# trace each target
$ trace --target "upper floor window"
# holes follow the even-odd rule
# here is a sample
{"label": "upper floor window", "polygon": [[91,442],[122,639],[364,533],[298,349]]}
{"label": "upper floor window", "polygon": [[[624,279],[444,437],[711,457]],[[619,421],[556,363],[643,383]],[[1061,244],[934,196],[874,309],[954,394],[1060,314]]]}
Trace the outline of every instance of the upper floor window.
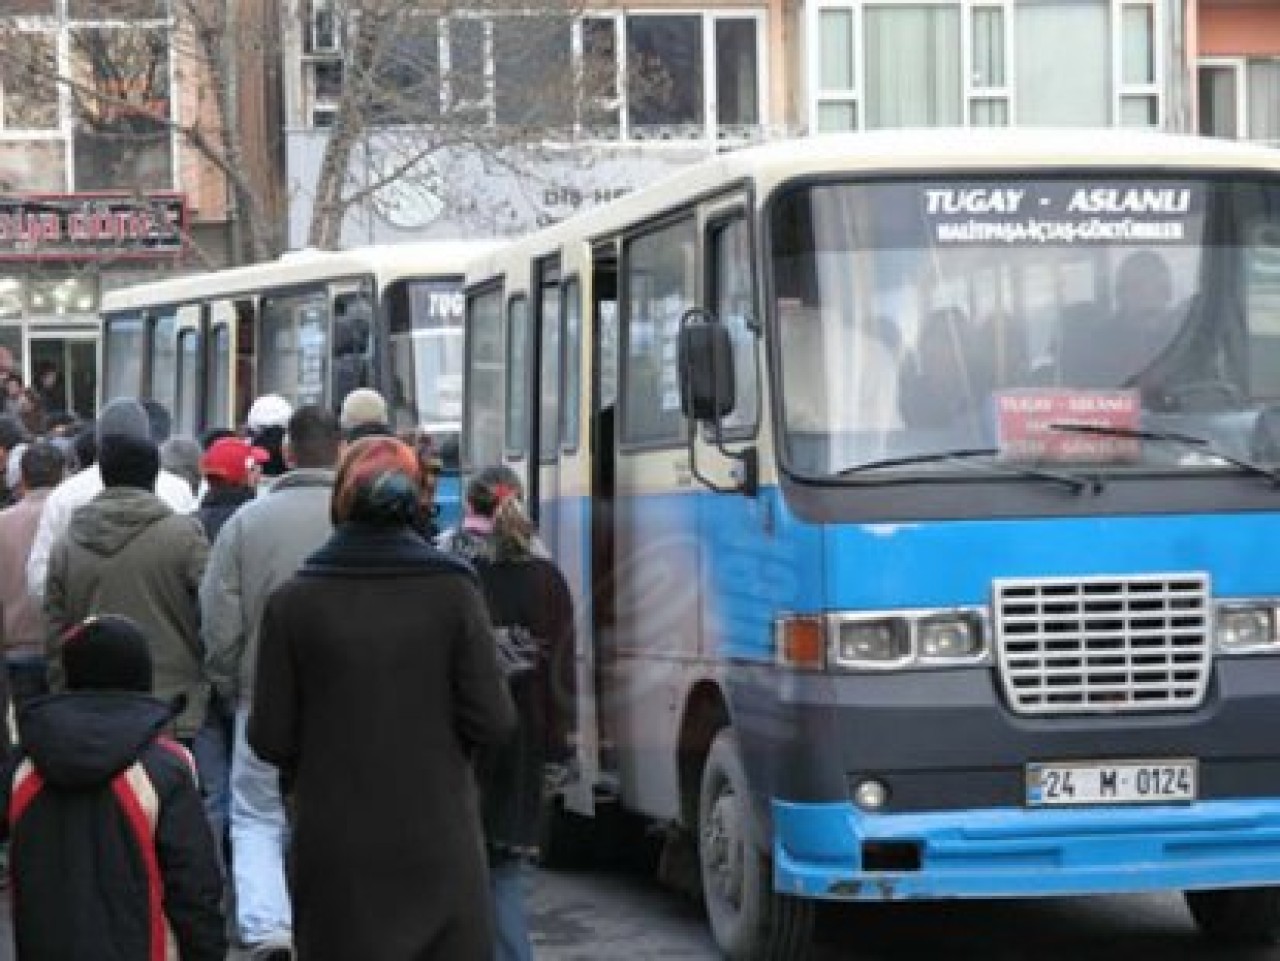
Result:
{"label": "upper floor window", "polygon": [[[365,65],[356,65],[336,41],[322,48],[312,38],[304,67],[314,126],[330,124],[333,104],[343,83],[360,83],[370,96],[370,113],[380,123],[434,123],[441,120],[544,130],[575,128],[579,135],[607,139],[748,137],[762,119],[762,15],[755,12],[591,14],[580,19],[549,12],[494,15],[456,14],[442,17],[400,12],[394,30],[383,31]],[[325,38],[343,32],[325,25]]]}
{"label": "upper floor window", "polygon": [[1198,72],[1199,133],[1209,136],[1249,139],[1280,145],[1280,58],[1216,58],[1201,61]]}
{"label": "upper floor window", "polygon": [[116,188],[167,189],[173,185],[172,135],[168,125],[171,113],[169,32],[163,27],[98,26],[74,29],[71,42],[73,70],[86,79],[73,92],[75,119],[74,150],[76,190],[91,190]]}
{"label": "upper floor window", "polygon": [[910,4],[882,0],[822,0],[810,17],[810,33],[820,39],[810,70],[811,90],[810,123],[817,130],[869,129],[908,126],[1099,125],[1155,126],[1160,122],[1162,61],[1160,7],[1152,0],[922,0]]}
{"label": "upper floor window", "polygon": [[57,34],[50,31],[13,31],[0,39],[8,48],[0,61],[0,130],[55,130],[59,124],[57,77]]}

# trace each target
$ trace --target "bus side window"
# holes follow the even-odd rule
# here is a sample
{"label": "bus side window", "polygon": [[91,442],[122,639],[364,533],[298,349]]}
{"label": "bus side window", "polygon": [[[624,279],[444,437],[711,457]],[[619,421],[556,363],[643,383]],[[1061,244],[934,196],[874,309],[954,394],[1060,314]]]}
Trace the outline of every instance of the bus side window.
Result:
{"label": "bus side window", "polygon": [[631,241],[626,247],[622,374],[623,396],[621,438],[624,445],[663,445],[679,443],[684,425],[680,407],[676,352],[681,317],[695,302],[695,271],[696,227],[692,218],[664,227]]}
{"label": "bus side window", "polygon": [[340,294],[334,297],[334,312],[331,369],[333,408],[339,411],[345,397],[354,389],[371,386],[372,307],[367,296],[361,292]]}

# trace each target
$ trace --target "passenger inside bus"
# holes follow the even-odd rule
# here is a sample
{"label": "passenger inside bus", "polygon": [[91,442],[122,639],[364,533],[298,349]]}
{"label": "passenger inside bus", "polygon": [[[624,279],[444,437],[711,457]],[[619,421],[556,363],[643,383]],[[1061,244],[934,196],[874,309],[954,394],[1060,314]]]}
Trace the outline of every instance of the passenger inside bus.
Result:
{"label": "passenger inside bus", "polygon": [[1058,369],[1063,386],[1081,388],[1117,388],[1136,383],[1137,379],[1171,343],[1187,317],[1187,307],[1173,308],[1174,283],[1170,266],[1163,256],[1151,250],[1139,250],[1122,259],[1115,275],[1114,309],[1108,313],[1091,304],[1073,304],[1064,309],[1060,331]]}
{"label": "passenger inside bus", "polygon": [[985,408],[988,385],[977,384],[970,362],[976,343],[966,316],[955,307],[930,311],[921,327],[913,354],[905,359],[900,379],[901,387],[900,404],[904,421],[909,428],[979,434],[979,416]]}
{"label": "passenger inside bus", "polygon": [[333,326],[332,395],[335,410],[340,410],[342,402],[349,393],[358,388],[370,386],[370,373],[369,350],[372,325],[368,301],[361,297],[336,298]]}

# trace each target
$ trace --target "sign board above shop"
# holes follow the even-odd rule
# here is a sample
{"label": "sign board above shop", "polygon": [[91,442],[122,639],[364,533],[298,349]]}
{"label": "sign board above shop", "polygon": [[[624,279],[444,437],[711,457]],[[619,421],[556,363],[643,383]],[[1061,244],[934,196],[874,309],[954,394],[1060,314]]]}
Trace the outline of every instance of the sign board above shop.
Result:
{"label": "sign board above shop", "polygon": [[144,196],[122,193],[0,195],[0,262],[60,260],[172,259],[183,254],[188,221],[185,195],[174,193],[150,193]]}

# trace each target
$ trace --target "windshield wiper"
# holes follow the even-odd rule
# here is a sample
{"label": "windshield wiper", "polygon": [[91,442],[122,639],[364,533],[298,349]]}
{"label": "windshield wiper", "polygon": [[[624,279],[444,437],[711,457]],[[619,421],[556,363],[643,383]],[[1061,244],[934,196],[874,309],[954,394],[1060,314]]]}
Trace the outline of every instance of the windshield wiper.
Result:
{"label": "windshield wiper", "polygon": [[1196,449],[1247,472],[1270,479],[1275,485],[1280,485],[1280,470],[1274,469],[1250,462],[1220,450],[1207,439],[1200,436],[1178,432],[1131,428],[1105,425],[1076,423],[1050,423],[1049,429],[1063,432],[1166,442]]}
{"label": "windshield wiper", "polygon": [[885,468],[901,467],[949,461],[963,462],[983,457],[994,458],[990,466],[1009,474],[1054,482],[1067,487],[1074,493],[1081,494],[1088,492],[1099,493],[1102,488],[1102,480],[1096,477],[1089,478],[1076,475],[1045,470],[998,460],[1002,452],[996,448],[962,448],[945,451],[940,451],[880,459],[850,466],[834,473],[838,477],[848,477],[861,472]]}

